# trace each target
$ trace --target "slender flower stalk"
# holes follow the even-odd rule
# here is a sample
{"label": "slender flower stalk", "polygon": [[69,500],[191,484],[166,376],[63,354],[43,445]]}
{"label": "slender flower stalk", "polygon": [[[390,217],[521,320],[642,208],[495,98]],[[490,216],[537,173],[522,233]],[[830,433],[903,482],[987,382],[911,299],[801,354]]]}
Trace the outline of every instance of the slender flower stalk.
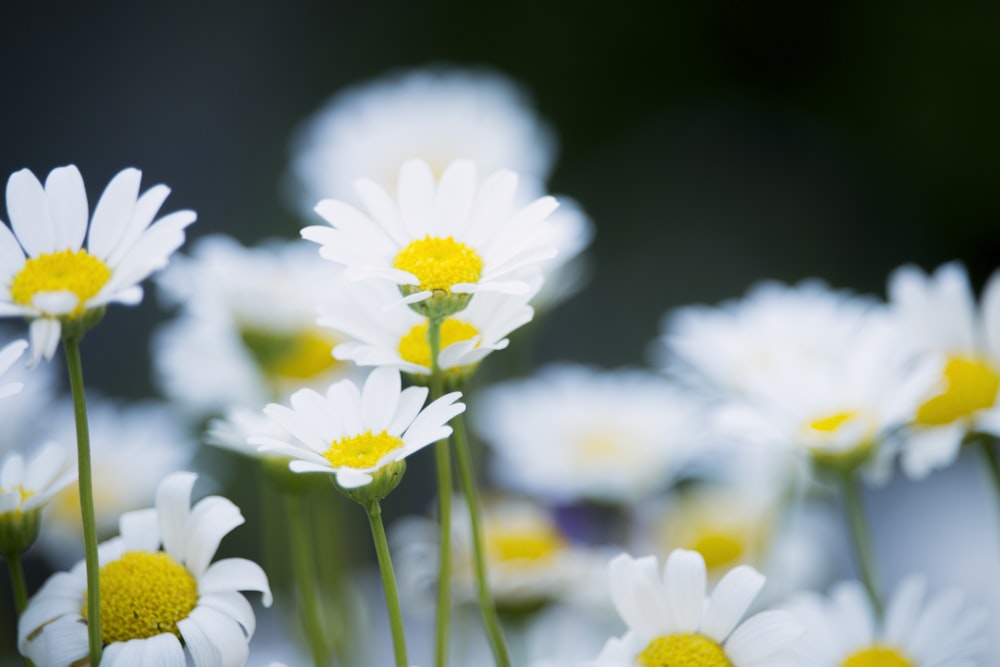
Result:
{"label": "slender flower stalk", "polygon": [[87,590],[87,619],[90,665],[99,665],[102,651],[102,638],[100,626],[100,601],[99,580],[100,569],[98,558],[96,523],[93,493],[89,433],[82,365],[79,347],[80,337],[76,335],[63,336],[63,342],[69,375],[77,433],[78,471],[78,483],[84,538]]}
{"label": "slender flower stalk", "polygon": [[490,589],[482,535],[480,503],[471,459],[468,434],[462,415],[458,415],[453,422],[453,431],[460,484],[468,505],[478,600],[489,640],[498,667],[510,667],[510,658]]}
{"label": "slender flower stalk", "polygon": [[875,563],[870,535],[859,487],[851,472],[838,471],[837,478],[840,485],[842,500],[851,535],[856,565],[876,616],[881,618],[883,613],[875,569]]}
{"label": "slender flower stalk", "polygon": [[381,513],[380,501],[376,499],[364,503],[371,530],[383,584],[392,633],[396,667],[408,667],[408,662],[401,611],[397,587]]}
{"label": "slender flower stalk", "polygon": [[317,596],[317,583],[318,577],[315,565],[315,552],[310,537],[308,506],[306,499],[300,495],[284,492],[286,511],[290,536],[292,576],[299,591],[301,614],[308,643],[316,667],[326,667],[331,664],[331,656],[327,644],[322,614]]}
{"label": "slender flower stalk", "polygon": [[983,453],[998,502],[1000,502],[1000,459],[995,448],[996,444],[996,437],[985,434],[979,434],[975,439],[975,443],[980,447]]}
{"label": "slender flower stalk", "polygon": [[16,608],[18,615],[22,613],[27,605],[28,599],[27,589],[21,556],[17,552],[4,555],[7,562]]}
{"label": "slender flower stalk", "polygon": [[[451,466],[450,443],[448,439],[443,439],[435,444],[435,457],[438,487],[440,532],[437,601],[435,627],[435,667],[446,667],[448,660],[449,630],[451,603],[451,534],[452,490],[453,486]],[[431,373],[430,392],[431,400],[435,400],[443,394],[443,374],[439,365],[440,343],[440,334],[443,317],[433,317],[428,320],[427,336],[431,361]]]}

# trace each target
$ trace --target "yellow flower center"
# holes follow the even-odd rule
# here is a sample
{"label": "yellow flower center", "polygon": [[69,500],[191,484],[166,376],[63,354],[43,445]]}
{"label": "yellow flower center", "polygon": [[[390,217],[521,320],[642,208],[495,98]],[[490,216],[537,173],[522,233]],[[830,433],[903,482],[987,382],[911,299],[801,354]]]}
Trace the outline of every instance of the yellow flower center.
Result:
{"label": "yellow flower center", "polygon": [[700,634],[685,633],[657,637],[637,657],[637,667],[733,667],[720,644]]}
{"label": "yellow flower center", "polygon": [[808,424],[809,428],[813,430],[828,433],[832,433],[836,431],[843,425],[858,415],[858,411],[842,411],[837,413],[816,419]]}
{"label": "yellow flower center", "polygon": [[546,525],[519,526],[501,526],[491,527],[487,532],[487,551],[493,561],[506,563],[524,561],[537,563],[548,562],[567,546],[565,539],[554,527]]}
{"label": "yellow flower center", "polygon": [[[428,323],[414,325],[401,339],[398,350],[402,359],[408,362],[430,368],[431,364],[430,348],[427,339]],[[447,318],[441,323],[440,334],[440,346],[442,350],[452,344],[470,339],[480,334],[472,324],[453,318]]]}
{"label": "yellow flower center", "polygon": [[67,249],[62,251],[43,254],[37,257],[27,259],[24,266],[14,277],[10,287],[12,300],[21,305],[30,306],[36,294],[48,292],[69,291],[78,298],[78,306],[67,316],[76,317],[85,312],[85,303],[95,296],[111,277],[111,271],[104,262],[81,249],[75,251]]}
{"label": "yellow flower center", "polygon": [[[167,631],[181,637],[176,623],[187,618],[199,600],[197,583],[190,573],[165,552],[133,551],[125,553],[120,559],[108,563],[100,569],[100,614],[102,639],[105,645],[115,642],[149,638]],[[87,611],[85,603],[82,612],[85,618]]]}
{"label": "yellow flower center", "polygon": [[930,399],[919,407],[916,417],[916,424],[924,426],[937,426],[953,422],[961,418],[970,416],[977,411],[994,405],[1000,385],[1000,375],[990,365],[980,360],[958,357],[953,357],[948,360],[944,370],[947,386],[944,392]]}
{"label": "yellow flower center", "polygon": [[427,236],[423,239],[415,240],[410,243],[397,254],[393,263],[394,268],[409,272],[419,279],[421,290],[430,291],[440,290],[449,293],[452,286],[461,283],[478,283],[482,272],[483,262],[479,254],[472,248],[450,237],[442,238]]}
{"label": "yellow flower center", "polygon": [[388,434],[384,429],[381,433],[374,434],[370,431],[360,434],[346,437],[333,441],[330,447],[323,455],[330,463],[335,468],[347,467],[361,469],[372,468],[388,453],[402,447],[404,440]]}
{"label": "yellow flower center", "polygon": [[913,663],[896,650],[889,647],[873,646],[853,653],[842,663],[841,667],[915,667]]}
{"label": "yellow flower center", "polygon": [[266,375],[273,379],[309,380],[329,371],[340,363],[332,355],[332,350],[338,341],[319,329],[308,329],[292,334],[286,334],[245,328],[241,332],[241,339]]}
{"label": "yellow flower center", "polygon": [[712,570],[734,562],[741,558],[745,552],[744,536],[735,531],[724,532],[721,528],[716,530],[699,535],[689,548],[700,553],[704,557],[707,570]]}
{"label": "yellow flower center", "polygon": [[18,507],[11,511],[16,515],[20,515],[22,512],[22,507],[27,500],[34,495],[34,492],[30,490],[26,490],[22,485],[19,484],[15,487],[8,489],[0,488],[0,493],[6,493],[15,491],[19,493],[20,499]]}

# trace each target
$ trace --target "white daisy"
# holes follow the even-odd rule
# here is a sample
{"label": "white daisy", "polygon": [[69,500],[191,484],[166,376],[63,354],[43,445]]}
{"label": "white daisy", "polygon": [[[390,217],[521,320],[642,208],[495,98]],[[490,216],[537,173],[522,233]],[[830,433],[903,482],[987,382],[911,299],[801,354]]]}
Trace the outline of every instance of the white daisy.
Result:
{"label": "white daisy", "polygon": [[610,562],[610,582],[613,602],[628,630],[622,637],[610,639],[596,660],[586,663],[589,667],[665,667],[675,665],[694,667],[773,667],[783,663],[783,652],[801,633],[801,628],[788,612],[780,610],[764,611],[740,622],[764,583],[764,577],[748,565],[736,567],[719,582],[711,595],[706,595],[706,575],[704,560],[695,552],[678,549],[670,554],[660,579],[656,557],[635,559],[623,553]]}
{"label": "white daisy", "polygon": [[[147,507],[152,503],[156,485],[166,474],[188,465],[194,454],[196,443],[175,411],[166,404],[149,401],[129,405],[90,394],[88,401],[92,473],[97,530],[99,537],[113,534],[122,513]],[[59,567],[67,566],[83,555],[82,528],[78,487],[74,484],[55,496],[47,506],[38,544],[47,558]],[[76,443],[76,434],[72,406],[68,400],[53,407],[45,432],[46,436],[59,443]]]}
{"label": "white daisy", "polygon": [[27,464],[20,453],[8,455],[0,468],[0,554],[21,553],[33,544],[37,536],[40,512],[52,497],[76,479],[77,471],[65,449],[51,442],[42,447]]}
{"label": "white daisy", "polygon": [[919,351],[934,358],[942,357],[943,366],[939,383],[928,391],[915,416],[902,456],[902,468],[910,477],[919,478],[954,461],[964,437],[971,432],[983,432],[1000,436],[1000,403],[997,399],[1000,391],[1000,271],[993,274],[985,288],[978,309],[964,267],[955,261],[941,266],[930,276],[913,266],[902,266],[891,275],[888,288],[891,304]]}
{"label": "white daisy", "polygon": [[[333,329],[345,341],[334,348],[333,355],[339,359],[350,360],[361,366],[388,365],[410,374],[428,377],[431,373],[430,349],[427,341],[428,320],[410,309],[397,308],[386,310],[385,305],[398,301],[398,291],[390,285],[378,282],[357,285],[320,309],[317,324]],[[533,293],[518,296],[485,293],[474,296],[463,311],[445,319],[441,325],[441,346],[438,362],[441,370],[455,374],[468,374],[491,352],[506,348],[510,341],[505,336],[532,319],[534,310],[527,304]]]}
{"label": "white daisy", "polygon": [[31,320],[32,364],[41,358],[52,359],[64,325],[80,322],[84,315],[114,302],[134,305],[141,300],[143,292],[138,283],[167,264],[168,256],[184,242],[184,229],[196,219],[195,212],[187,210],[172,213],[152,223],[170,188],[160,184],[139,195],[140,170],[124,169],[112,179],[99,200],[88,226],[88,203],[82,177],[74,165],[52,169],[43,186],[30,170],[23,169],[10,176],[5,194],[12,230],[0,224],[0,316],[22,316]]}
{"label": "white daisy", "polygon": [[[120,523],[120,536],[100,545],[101,630],[104,646],[101,664],[106,667],[124,667],[132,665],[185,665],[189,659],[197,667],[237,667],[246,661],[256,621],[251,605],[239,591],[261,591],[265,607],[271,605],[271,595],[266,575],[257,564],[240,557],[211,562],[222,538],[244,521],[238,507],[224,497],[210,496],[191,506],[191,492],[197,476],[192,473],[173,473],[158,484],[155,508],[123,514]],[[53,575],[32,599],[19,622],[19,650],[37,664],[52,667],[87,665],[88,643],[85,612],[87,593],[86,570],[82,561],[70,571]]]}
{"label": "white daisy", "polygon": [[335,199],[322,200],[315,209],[330,225],[303,228],[302,236],[321,245],[320,253],[324,258],[345,266],[348,280],[377,279],[399,285],[406,296],[403,302],[414,304],[437,296],[457,305],[446,314],[462,309],[470,294],[484,291],[517,294],[527,293],[532,288],[526,272],[557,253],[548,243],[551,235],[546,218],[558,206],[552,197],[543,197],[518,210],[513,210],[518,179],[515,173],[503,170],[492,173],[481,185],[477,185],[475,163],[457,160],[448,167],[437,181],[428,163],[411,159],[400,168],[397,200],[393,200],[388,193],[372,181],[362,180],[356,184],[367,214]]}
{"label": "white daisy", "polygon": [[311,243],[274,241],[247,249],[227,236],[215,235],[198,240],[189,256],[179,256],[156,280],[161,293],[169,303],[181,306],[180,317],[159,329],[154,340],[154,359],[157,381],[167,396],[197,416],[220,414],[231,406],[259,407],[272,400],[283,400],[294,390],[304,386],[323,387],[354,370],[350,364],[340,364],[330,354],[339,339],[316,326],[316,307],[348,287],[338,268],[318,257]]}
{"label": "white daisy", "polygon": [[466,408],[459,400],[460,392],[449,393],[423,408],[428,391],[424,386],[401,389],[399,370],[381,366],[370,373],[361,390],[350,380],[337,381],[322,395],[310,389],[303,389],[291,395],[291,407],[270,403],[264,412],[293,436],[295,443],[265,435],[249,438],[250,443],[262,446],[266,451],[289,456],[289,467],[293,472],[306,473],[317,472],[335,474],[337,485],[346,490],[369,485],[378,471],[403,460],[413,452],[452,434],[447,422]]}
{"label": "white daisy", "polygon": [[485,389],[479,397],[478,410],[472,414],[475,428],[495,452],[494,475],[502,485],[531,495],[561,502],[588,500],[613,503],[626,503],[647,497],[667,487],[697,453],[702,429],[700,408],[664,378],[639,371],[606,371],[566,364],[550,366],[531,379],[508,382]]}
{"label": "white daisy", "polygon": [[485,174],[505,168],[545,182],[554,159],[555,145],[553,133],[535,114],[524,91],[502,75],[486,71],[438,68],[403,72],[355,86],[337,94],[303,126],[296,137],[292,167],[294,198],[304,212],[310,211],[318,200],[331,197],[359,205],[352,185],[359,178],[368,178],[389,192],[395,189],[400,166],[409,159],[426,159],[438,175],[456,159],[472,159]]}
{"label": "white daisy", "polygon": [[817,667],[975,667],[989,645],[985,632],[987,616],[984,610],[969,607],[960,591],[953,589],[928,599],[926,583],[922,577],[912,576],[900,583],[887,607],[883,620],[878,621],[862,585],[856,581],[843,582],[834,587],[828,598],[815,593],[801,593],[788,603],[787,608],[804,626],[806,631],[794,648],[802,663]]}

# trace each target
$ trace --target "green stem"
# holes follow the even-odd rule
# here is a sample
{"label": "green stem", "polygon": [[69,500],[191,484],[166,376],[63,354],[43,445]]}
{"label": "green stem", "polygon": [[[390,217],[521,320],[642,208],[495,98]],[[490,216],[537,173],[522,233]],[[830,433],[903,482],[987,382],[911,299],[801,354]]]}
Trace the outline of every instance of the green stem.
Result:
{"label": "green stem", "polygon": [[[448,660],[450,611],[451,607],[451,524],[452,490],[453,486],[450,456],[450,444],[447,438],[436,443],[435,454],[439,502],[439,517],[440,525],[438,578],[435,632],[435,667],[446,667]],[[430,397],[432,401],[443,395],[443,377],[438,361],[440,350],[440,332],[442,318],[430,318],[428,324],[427,336],[431,360],[431,376]]]}
{"label": "green stem", "polygon": [[286,492],[284,494],[289,526],[293,578],[299,590],[300,600],[299,609],[305,629],[306,635],[316,667],[329,667],[331,660],[325,638],[322,618],[317,596],[317,574],[314,549],[311,541],[308,520],[308,506],[301,496]]}
{"label": "green stem", "polygon": [[8,565],[11,583],[18,617],[22,614],[27,606],[28,598],[26,582],[20,553],[16,552],[4,555]]}
{"label": "green stem", "polygon": [[981,433],[977,438],[978,442],[986,460],[988,469],[998,500],[1000,500],[1000,460],[994,446],[995,442],[995,438]]}
{"label": "green stem", "polygon": [[380,504],[377,499],[364,504],[369,521],[383,583],[393,640],[396,667],[408,667],[408,663],[402,618],[396,582],[383,523]]}
{"label": "green stem", "polygon": [[878,618],[882,617],[883,609],[876,582],[875,563],[871,541],[859,487],[851,473],[839,472],[837,476],[839,481],[846,515],[850,530],[854,549],[856,564],[865,587],[875,614]]}
{"label": "green stem", "polygon": [[467,502],[471,531],[478,600],[489,640],[498,667],[510,667],[510,658],[489,585],[485,553],[483,543],[479,497],[471,460],[469,441],[463,415],[459,414],[452,422],[460,485]]}
{"label": "green stem", "polygon": [[84,537],[87,589],[87,618],[90,664],[95,666],[100,664],[102,648],[102,639],[100,627],[100,612],[99,569],[96,523],[93,495],[89,433],[82,365],[79,347],[79,336],[63,337],[63,343],[67,364],[74,408],[77,436],[78,464],[78,482]]}

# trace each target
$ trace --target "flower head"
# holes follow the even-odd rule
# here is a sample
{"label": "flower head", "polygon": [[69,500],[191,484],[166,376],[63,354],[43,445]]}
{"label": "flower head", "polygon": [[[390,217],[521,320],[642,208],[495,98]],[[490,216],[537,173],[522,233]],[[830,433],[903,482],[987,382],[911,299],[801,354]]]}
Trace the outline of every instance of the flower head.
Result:
{"label": "flower head", "polygon": [[303,389],[290,396],[291,407],[270,403],[264,412],[292,435],[294,443],[266,435],[253,436],[249,441],[263,447],[265,451],[288,456],[290,470],[301,473],[321,472],[335,475],[337,485],[347,491],[370,485],[381,470],[404,461],[406,457],[425,446],[450,435],[451,429],[447,422],[466,408],[459,402],[460,392],[449,393],[423,408],[428,391],[424,386],[401,389],[401,379],[397,369],[382,367],[373,370],[360,390],[350,379],[336,382],[322,395],[310,389]]}
{"label": "flower head", "polygon": [[101,197],[88,224],[88,204],[82,177],[74,165],[52,169],[43,186],[31,171],[23,169],[11,175],[7,183],[6,200],[12,230],[0,224],[0,274],[4,280],[0,296],[0,315],[25,317],[31,320],[32,364],[42,358],[51,359],[65,327],[84,329],[94,323],[105,305],[115,302],[133,305],[141,300],[143,292],[138,283],[166,264],[170,254],[184,242],[184,229],[197,218],[192,210],[177,211],[153,222],[170,189],[160,184],[139,195],[140,170],[124,169],[111,180]]}
{"label": "flower head", "polygon": [[330,225],[303,228],[302,236],[321,245],[320,255],[345,267],[348,280],[379,279],[398,285],[405,296],[403,303],[422,304],[421,313],[430,316],[451,315],[465,307],[471,294],[484,291],[523,295],[531,289],[530,268],[537,274],[539,264],[557,253],[550,244],[546,218],[558,205],[552,197],[543,197],[516,211],[514,207],[518,176],[510,171],[497,171],[477,186],[475,163],[465,160],[453,162],[437,181],[429,165],[422,160],[409,160],[400,169],[397,201],[372,181],[358,180],[357,187],[368,213],[331,198],[320,202],[315,209]]}
{"label": "flower head", "polygon": [[34,541],[37,536],[40,512],[53,496],[58,493],[75,480],[76,471],[64,449],[53,443],[45,445],[26,465],[23,455],[15,453],[7,457],[0,468],[0,554],[20,553],[26,550]]}
{"label": "flower head", "polygon": [[782,652],[802,631],[789,612],[778,610],[761,612],[743,622],[741,620],[764,584],[764,577],[750,566],[739,566],[730,571],[716,586],[711,596],[706,594],[706,574],[704,561],[698,553],[679,549],[671,553],[660,578],[655,557],[636,559],[623,553],[610,562],[610,583],[614,605],[629,629],[623,637],[610,639],[597,659],[587,664],[591,667],[665,667],[676,665],[695,667],[753,667],[778,664]]}
{"label": "flower head", "polygon": [[[183,472],[169,475],[157,487],[155,508],[126,513],[120,519],[120,536],[99,545],[101,633],[104,645],[102,664],[117,665],[162,664],[184,664],[189,658],[196,667],[243,664],[247,658],[249,641],[256,629],[253,607],[239,591],[250,590],[262,592],[265,607],[271,605],[271,595],[266,575],[257,564],[240,557],[211,562],[222,538],[244,521],[238,507],[225,498],[211,495],[191,506],[191,494],[197,475]],[[86,618],[87,585],[85,564],[81,561],[71,571],[54,574],[32,599],[20,619],[18,637],[21,652],[41,666],[62,667],[87,664],[88,644]]]}

